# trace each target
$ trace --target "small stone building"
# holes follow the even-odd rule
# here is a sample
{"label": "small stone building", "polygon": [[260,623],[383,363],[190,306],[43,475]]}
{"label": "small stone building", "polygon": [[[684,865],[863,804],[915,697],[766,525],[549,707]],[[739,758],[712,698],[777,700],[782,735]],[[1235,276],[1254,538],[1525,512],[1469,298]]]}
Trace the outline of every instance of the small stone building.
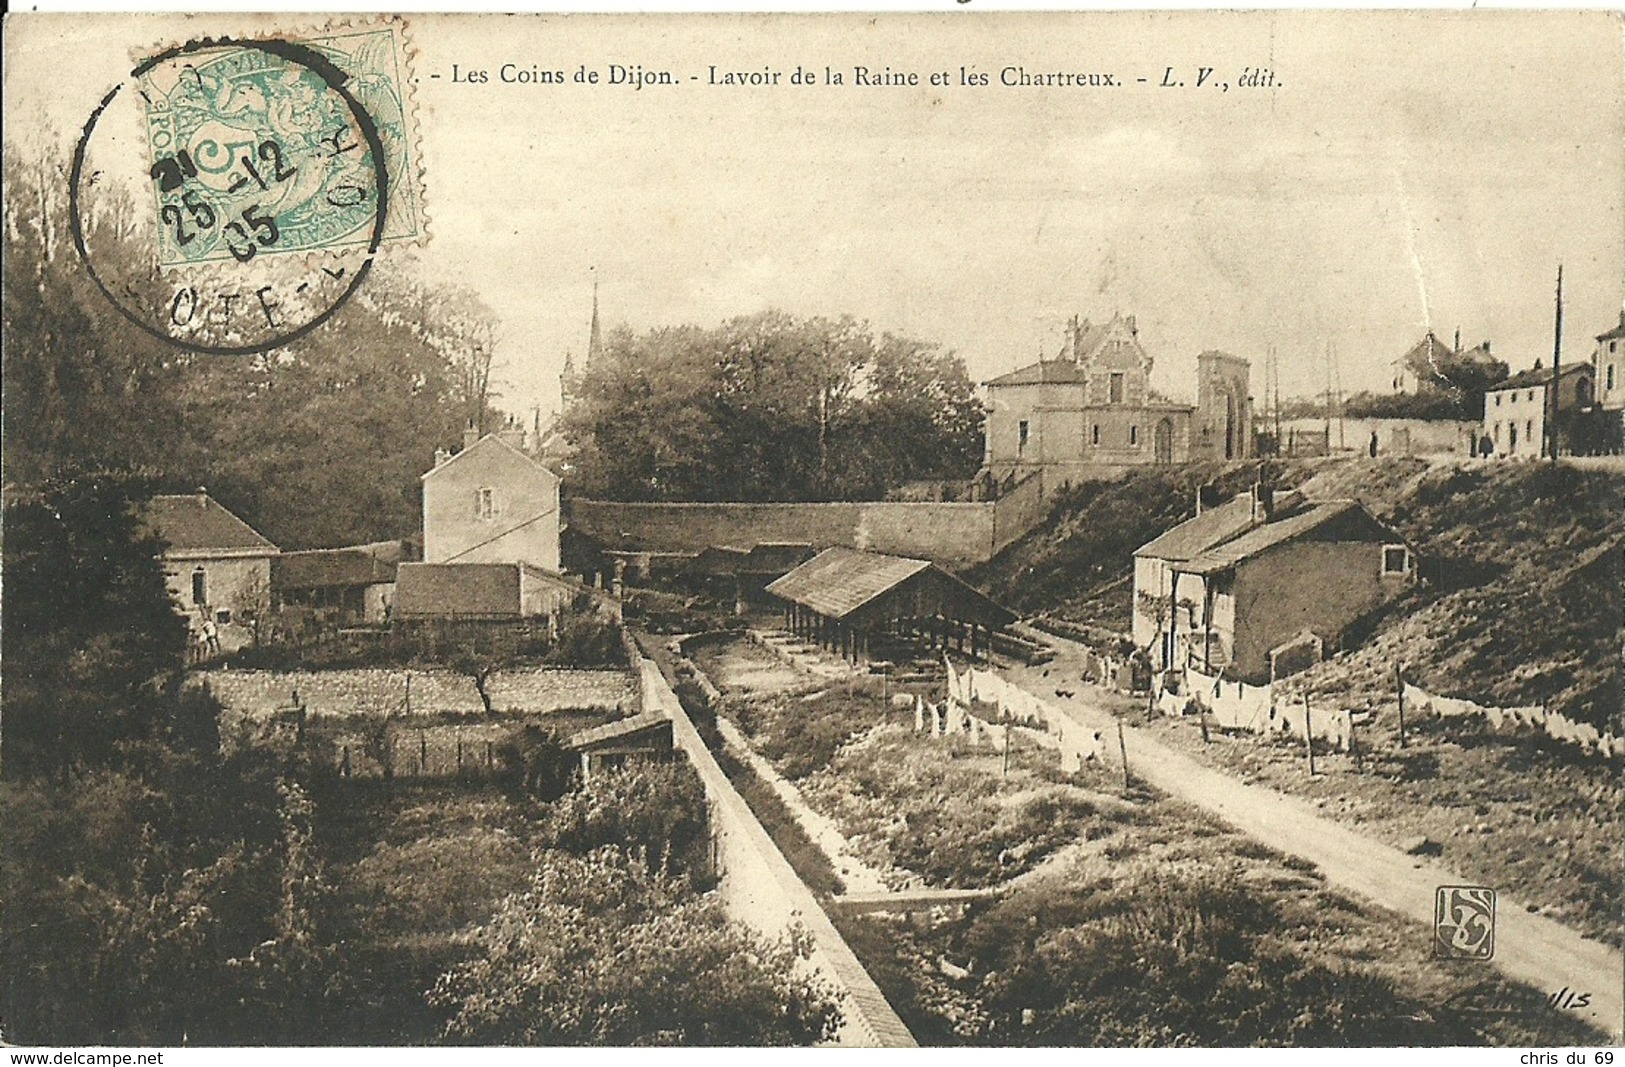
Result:
{"label": "small stone building", "polygon": [[278,547],[214,499],[202,488],[195,493],[155,496],[143,507],[142,522],[166,544],[161,556],[167,588],[178,610],[199,625],[205,616],[218,625],[232,626],[270,609],[272,593],[272,562],[279,554]]}

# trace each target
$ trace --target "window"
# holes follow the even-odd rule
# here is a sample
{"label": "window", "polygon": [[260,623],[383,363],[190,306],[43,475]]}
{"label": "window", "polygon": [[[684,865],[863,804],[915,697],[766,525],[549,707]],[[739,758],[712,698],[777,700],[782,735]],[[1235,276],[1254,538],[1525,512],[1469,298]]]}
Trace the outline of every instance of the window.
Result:
{"label": "window", "polygon": [[1616,365],[1611,363],[1606,366],[1605,375],[1605,386],[1606,390],[1611,391],[1615,388],[1616,382]]}
{"label": "window", "polygon": [[494,499],[494,490],[489,487],[482,487],[476,490],[475,501],[475,517],[482,521],[490,521],[496,517],[497,511]]}
{"label": "window", "polygon": [[1096,446],[1100,445],[1101,435],[1100,425],[1094,424],[1092,428],[1092,444]]}
{"label": "window", "polygon": [[1515,451],[1517,447],[1519,438],[1518,429],[1514,422],[1509,425],[1509,451]]}
{"label": "window", "polygon": [[202,567],[198,567],[192,574],[191,579],[192,602],[196,605],[204,605],[208,604],[207,593],[207,584],[206,573]]}
{"label": "window", "polygon": [[1125,375],[1121,372],[1112,372],[1109,376],[1109,402],[1115,404],[1122,403],[1124,399],[1125,383]]}
{"label": "window", "polygon": [[1532,424],[1532,420],[1526,420],[1525,427],[1525,435],[1527,440],[1533,440],[1535,435],[1533,433]]}
{"label": "window", "polygon": [[1387,575],[1403,575],[1408,569],[1408,549],[1402,545],[1385,545],[1382,551],[1382,574]]}
{"label": "window", "polygon": [[1130,425],[1129,442],[1131,446],[1138,446],[1138,425]]}
{"label": "window", "polygon": [[1535,399],[1535,394],[1534,390],[1529,390],[1527,397],[1528,401],[1532,403]]}
{"label": "window", "polygon": [[1493,437],[1497,448],[1499,448],[1502,436],[1502,424],[1498,422],[1493,425]]}
{"label": "window", "polygon": [[1024,451],[1027,445],[1029,438],[1029,420],[1021,420],[1018,424],[1018,452]]}
{"label": "window", "polygon": [[1495,396],[1495,405],[1500,407],[1502,400],[1502,395],[1498,393]]}

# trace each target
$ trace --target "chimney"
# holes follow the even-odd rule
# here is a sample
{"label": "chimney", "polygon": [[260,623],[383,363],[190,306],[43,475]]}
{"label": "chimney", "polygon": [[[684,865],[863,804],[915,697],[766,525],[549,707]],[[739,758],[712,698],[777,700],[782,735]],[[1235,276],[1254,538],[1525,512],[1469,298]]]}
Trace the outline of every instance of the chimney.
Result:
{"label": "chimney", "polygon": [[1459,327],[1455,330],[1454,341],[1454,353],[1458,354],[1462,351],[1461,344],[1461,332]]}
{"label": "chimney", "polygon": [[434,455],[434,466],[437,468],[447,462],[455,454],[449,449],[442,447],[436,449]]}
{"label": "chimney", "polygon": [[1482,349],[1487,357],[1491,352],[1491,342],[1487,338],[1482,344]]}
{"label": "chimney", "polygon": [[200,508],[207,509],[208,499],[207,489],[203,486],[199,486],[196,490],[197,503]]}
{"label": "chimney", "polygon": [[1137,336],[1137,325],[1135,315],[1129,315],[1125,321],[1131,336]]}
{"label": "chimney", "polygon": [[1542,370],[1542,359],[1537,358],[1532,369],[1537,370]]}
{"label": "chimney", "polygon": [[480,440],[481,435],[473,420],[470,420],[465,428],[463,432],[463,448],[467,449]]}

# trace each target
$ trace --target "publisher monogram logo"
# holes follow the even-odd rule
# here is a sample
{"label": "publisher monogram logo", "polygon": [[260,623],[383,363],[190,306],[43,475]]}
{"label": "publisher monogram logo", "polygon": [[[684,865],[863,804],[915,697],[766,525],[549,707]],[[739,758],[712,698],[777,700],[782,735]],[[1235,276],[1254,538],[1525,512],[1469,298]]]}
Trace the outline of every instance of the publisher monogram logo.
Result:
{"label": "publisher monogram logo", "polygon": [[1434,954],[1442,958],[1488,961],[1494,956],[1495,890],[1487,887],[1471,886],[1439,886],[1436,892]]}

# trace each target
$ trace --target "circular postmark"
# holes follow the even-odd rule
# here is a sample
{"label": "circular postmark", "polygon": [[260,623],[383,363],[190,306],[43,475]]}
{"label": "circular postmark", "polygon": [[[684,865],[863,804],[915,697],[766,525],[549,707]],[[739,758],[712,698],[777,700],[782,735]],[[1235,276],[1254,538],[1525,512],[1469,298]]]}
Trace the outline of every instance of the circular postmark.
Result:
{"label": "circular postmark", "polygon": [[83,128],[69,173],[73,242],[95,284],[124,318],[155,337],[190,351],[227,354],[264,353],[302,337],[324,324],[364,281],[383,239],[390,196],[390,160],[379,124],[347,86],[351,76],[323,49],[286,40],[196,40],[150,57],[104,97]]}

